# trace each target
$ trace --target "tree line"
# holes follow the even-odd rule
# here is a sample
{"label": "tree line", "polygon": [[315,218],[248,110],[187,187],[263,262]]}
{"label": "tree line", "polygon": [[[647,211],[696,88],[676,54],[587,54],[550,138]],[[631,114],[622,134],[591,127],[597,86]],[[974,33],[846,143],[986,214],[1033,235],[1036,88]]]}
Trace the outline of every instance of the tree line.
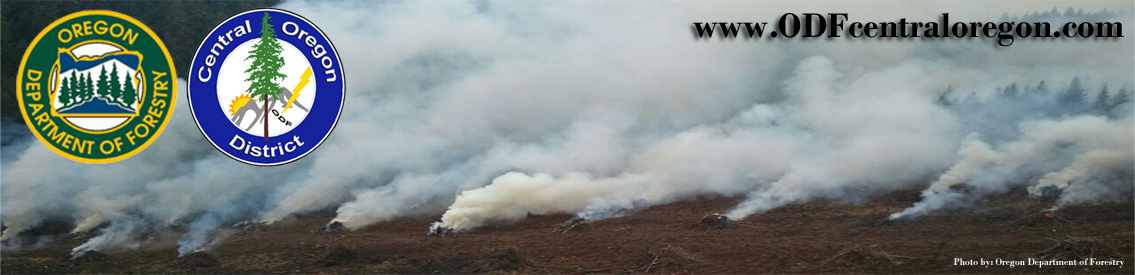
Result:
{"label": "tree line", "polygon": [[975,92],[970,93],[962,99],[955,99],[953,88],[949,88],[938,97],[938,104],[964,109],[990,108],[982,105],[995,105],[1010,108],[1019,111],[1030,111],[1051,116],[1086,114],[1106,115],[1112,117],[1116,117],[1119,106],[1132,102],[1133,97],[1131,92],[1125,87],[1113,92],[1109,88],[1108,82],[1102,83],[1100,89],[1090,96],[1083,80],[1079,77],[1074,77],[1068,85],[1054,93],[1045,81],[1041,80],[1035,86],[1029,85],[1022,87],[1015,83],[996,88],[994,96],[984,101],[980,100]]}
{"label": "tree line", "polygon": [[1033,85],[1021,85],[1013,83],[995,88],[994,95],[982,99],[973,91],[963,96],[952,88],[948,88],[938,96],[937,103],[946,107],[958,115],[962,122],[967,128],[981,133],[982,137],[991,141],[1008,140],[1018,136],[1020,130],[1016,128],[1021,122],[1040,119],[1048,119],[1072,115],[1095,115],[1116,118],[1130,115],[1133,93],[1124,87],[1113,91],[1108,83],[1100,83],[1099,90],[1089,90],[1084,80],[1076,76],[1066,85],[1062,85],[1057,88],[1050,87],[1049,83],[1043,80]]}
{"label": "tree line", "polygon": [[100,67],[100,72],[97,83],[91,83],[93,82],[90,72],[83,74],[77,74],[77,70],[72,72],[69,78],[61,81],[61,85],[58,98],[62,105],[58,109],[65,109],[88,101],[97,96],[107,101],[108,103],[115,104],[128,110],[135,111],[132,105],[136,102],[138,95],[132,75],[120,81],[116,63],[111,63],[112,68],[108,77],[105,65]]}

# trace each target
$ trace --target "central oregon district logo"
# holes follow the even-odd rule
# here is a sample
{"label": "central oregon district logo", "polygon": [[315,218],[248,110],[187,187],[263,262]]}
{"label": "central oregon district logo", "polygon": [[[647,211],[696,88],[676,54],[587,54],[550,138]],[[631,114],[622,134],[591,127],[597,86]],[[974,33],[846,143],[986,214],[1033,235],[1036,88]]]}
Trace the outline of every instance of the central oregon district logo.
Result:
{"label": "central oregon district logo", "polygon": [[32,133],[49,148],[63,156],[76,161],[88,163],[109,163],[127,158],[141,151],[156,139],[165,127],[176,102],[176,74],[171,57],[161,40],[147,27],[131,17],[111,11],[92,10],[74,13],[54,21],[31,42],[22,60],[16,82],[20,110]]}
{"label": "central oregon district logo", "polygon": [[257,9],[236,15],[219,24],[205,39],[196,52],[190,70],[188,93],[190,108],[197,124],[206,138],[218,149],[234,159],[253,165],[279,165],[291,162],[309,154],[326,139],[335,126],[344,104],[345,87],[340,59],[327,37],[311,22],[291,12],[275,9]]}

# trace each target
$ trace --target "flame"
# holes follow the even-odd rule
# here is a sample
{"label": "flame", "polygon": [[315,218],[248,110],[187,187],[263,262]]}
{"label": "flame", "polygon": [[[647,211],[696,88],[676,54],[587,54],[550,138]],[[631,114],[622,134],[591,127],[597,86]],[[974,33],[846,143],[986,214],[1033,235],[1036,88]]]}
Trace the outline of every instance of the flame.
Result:
{"label": "flame", "polygon": [[1055,215],[1051,212],[1044,212],[1044,215],[1049,218],[1053,218],[1054,216]]}
{"label": "flame", "polygon": [[229,105],[230,109],[229,110],[230,116],[234,116],[238,110],[244,106],[251,101],[251,102],[255,102],[255,100],[250,98],[247,94],[242,94],[233,99],[231,105]]}

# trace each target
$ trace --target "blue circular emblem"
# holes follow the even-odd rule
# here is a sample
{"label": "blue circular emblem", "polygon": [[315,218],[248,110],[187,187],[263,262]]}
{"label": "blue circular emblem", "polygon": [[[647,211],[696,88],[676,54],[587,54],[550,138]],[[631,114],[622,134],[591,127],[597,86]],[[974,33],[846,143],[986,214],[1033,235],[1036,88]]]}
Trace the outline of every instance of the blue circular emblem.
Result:
{"label": "blue circular emblem", "polygon": [[214,147],[232,158],[248,164],[266,166],[286,164],[303,157],[315,150],[329,135],[335,126],[342,110],[345,93],[345,83],[340,59],[331,42],[321,30],[309,21],[293,13],[277,9],[258,9],[244,12],[227,19],[212,30],[196,51],[189,72],[188,98],[191,112],[198,127]]}

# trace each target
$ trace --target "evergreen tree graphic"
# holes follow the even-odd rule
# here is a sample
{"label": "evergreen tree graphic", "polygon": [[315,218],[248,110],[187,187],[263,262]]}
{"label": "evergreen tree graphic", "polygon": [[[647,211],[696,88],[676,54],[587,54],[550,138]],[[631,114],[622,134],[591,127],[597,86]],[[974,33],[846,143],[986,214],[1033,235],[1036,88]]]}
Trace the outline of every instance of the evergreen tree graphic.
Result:
{"label": "evergreen tree graphic", "polygon": [[91,72],[86,72],[86,76],[83,79],[83,100],[78,101],[84,101],[91,100],[92,97],[94,97],[94,80],[92,80]]}
{"label": "evergreen tree graphic", "polygon": [[69,84],[71,91],[70,90],[68,101],[64,103],[65,106],[70,105],[78,101],[82,96],[82,90],[79,84],[79,78],[77,75],[77,71],[73,71],[69,79]]}
{"label": "evergreen tree graphic", "polygon": [[[121,103],[123,94],[122,95],[121,83],[118,75],[116,63],[111,63],[112,67],[109,78],[109,89],[108,93],[113,101],[119,105],[125,105]],[[123,107],[130,109],[128,105]]]}
{"label": "evergreen tree graphic", "polygon": [[111,63],[112,69],[108,72],[105,68],[105,63],[100,69],[100,74],[96,82],[89,72],[79,75],[77,70],[72,72],[68,78],[61,81],[58,98],[62,106],[56,109],[63,109],[72,107],[88,101],[97,96],[103,99],[109,104],[115,104],[127,110],[136,111],[132,106],[137,102],[138,93],[133,76],[129,76],[124,79],[120,77],[115,63]]}
{"label": "evergreen tree graphic", "polygon": [[129,107],[134,104],[137,98],[137,92],[135,88],[135,85],[133,81],[134,76],[126,77],[126,78],[121,89],[123,97],[122,103],[124,103],[127,108],[134,109]]}
{"label": "evergreen tree graphic", "polygon": [[77,84],[75,90],[75,99],[80,102],[85,101],[87,97],[87,92],[88,86],[87,88],[86,74],[80,74],[77,80]]}
{"label": "evergreen tree graphic", "polygon": [[112,97],[109,95],[110,91],[110,85],[108,81],[107,71],[105,69],[105,65],[102,65],[100,71],[101,71],[99,77],[97,84],[97,89],[96,91],[99,97],[102,98],[109,103],[109,102],[113,102]]}
{"label": "evergreen tree graphic", "polygon": [[83,96],[80,102],[84,102],[91,99],[95,95],[93,79],[89,71],[82,82],[86,83],[83,86]]}
{"label": "evergreen tree graphic", "polygon": [[250,73],[246,81],[252,84],[246,91],[253,99],[260,98],[264,104],[264,139],[268,140],[269,135],[268,128],[268,97],[279,100],[280,87],[277,81],[285,79],[285,75],[279,72],[284,63],[282,56],[282,48],[277,39],[271,23],[271,17],[265,13],[261,23],[261,39],[254,45],[249,55],[245,60],[252,60],[251,67],[244,73]]}
{"label": "evergreen tree graphic", "polygon": [[73,94],[71,85],[69,80],[62,80],[58,94],[59,101],[60,101],[63,107],[67,107],[73,99]]}

